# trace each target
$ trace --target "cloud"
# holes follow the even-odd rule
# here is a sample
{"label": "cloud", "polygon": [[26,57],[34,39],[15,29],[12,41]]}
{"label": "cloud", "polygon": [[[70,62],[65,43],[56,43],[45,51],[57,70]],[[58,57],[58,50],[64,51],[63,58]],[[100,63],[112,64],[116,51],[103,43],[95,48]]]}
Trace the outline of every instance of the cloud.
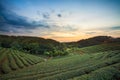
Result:
{"label": "cloud", "polygon": [[114,27],[110,27],[109,29],[114,30],[120,30],[120,26],[112,26]]}
{"label": "cloud", "polygon": [[13,33],[14,32],[17,32],[15,31],[14,30],[14,29],[18,28],[19,29],[34,29],[38,27],[40,27],[49,28],[48,24],[44,22],[40,21],[35,21],[31,20],[26,17],[18,15],[12,11],[7,7],[3,4],[0,3],[0,11],[1,9],[0,14],[0,31],[5,32],[7,32],[8,30],[8,32],[13,29]]}
{"label": "cloud", "polygon": [[46,12],[47,13],[43,13],[43,18],[45,19],[49,19],[50,17],[50,15]]}
{"label": "cloud", "polygon": [[77,31],[78,29],[79,28],[73,25],[74,26],[67,25],[69,26],[64,26],[65,31],[74,32],[72,31]]}
{"label": "cloud", "polygon": [[84,32],[87,34],[96,34],[96,32]]}
{"label": "cloud", "polygon": [[40,11],[38,11],[36,12],[38,16],[42,16],[41,15]]}
{"label": "cloud", "polygon": [[61,14],[57,14],[58,17],[62,17],[62,15]]}

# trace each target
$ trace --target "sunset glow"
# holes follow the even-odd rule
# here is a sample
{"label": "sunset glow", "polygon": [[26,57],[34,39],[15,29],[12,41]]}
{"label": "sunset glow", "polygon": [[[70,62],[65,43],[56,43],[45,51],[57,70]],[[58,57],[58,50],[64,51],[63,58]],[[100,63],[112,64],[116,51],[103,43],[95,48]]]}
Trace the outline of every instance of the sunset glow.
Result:
{"label": "sunset glow", "polygon": [[48,38],[54,39],[58,41],[65,42],[72,41],[76,41],[82,39],[88,38],[94,36],[104,35],[116,37],[120,37],[120,1],[118,0],[1,0],[0,3],[0,11],[1,9],[0,16],[0,34],[14,35],[25,36],[34,36]]}

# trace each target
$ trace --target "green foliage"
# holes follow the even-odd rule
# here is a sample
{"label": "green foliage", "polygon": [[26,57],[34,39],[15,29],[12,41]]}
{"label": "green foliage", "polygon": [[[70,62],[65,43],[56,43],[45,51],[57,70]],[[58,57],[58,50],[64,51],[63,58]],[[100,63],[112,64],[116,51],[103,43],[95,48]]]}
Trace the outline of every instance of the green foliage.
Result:
{"label": "green foliage", "polygon": [[[18,60],[22,61],[22,63],[26,66],[30,66],[30,64],[24,59],[25,58],[19,55],[21,54],[16,54],[16,56],[20,59]],[[17,52],[15,53],[19,53],[21,52]]]}
{"label": "green foliage", "polygon": [[94,45],[100,44],[111,43],[119,42],[120,40],[119,38],[113,38],[109,36],[99,36],[83,40],[77,41],[79,42],[64,43],[60,43],[56,41],[51,39],[47,39],[35,37],[15,36],[10,36],[0,35],[0,46],[6,48],[10,48],[24,52],[25,52],[38,55],[39,53],[39,55],[43,55],[45,54],[46,56],[46,52],[47,52],[51,53],[48,55],[47,53],[47,56],[59,56],[66,55],[70,52],[66,51],[68,48],[69,47],[73,49],[73,47],[77,48],[82,47]]}
{"label": "green foliage", "polygon": [[9,63],[7,59],[3,62],[5,63],[2,63],[1,68],[3,73],[8,73],[12,71],[9,65]]}
{"label": "green foliage", "polygon": [[[44,40],[46,39],[43,39],[39,40],[39,38],[27,37],[27,39],[23,39],[26,37],[12,37],[8,42],[11,42],[10,47],[13,49],[0,48],[0,71],[3,72],[0,77],[0,80],[9,80],[7,79],[14,80],[68,80],[66,79],[75,80],[119,80],[120,78],[120,45],[117,43],[108,44],[105,43],[101,45],[92,46],[88,47],[80,48],[67,48],[66,45],[58,43],[55,44],[54,41],[48,40],[47,39],[47,44]],[[28,52],[37,54],[41,53],[45,55],[50,56],[49,58],[53,57],[54,56],[62,56],[51,59],[45,59],[45,62],[43,58],[32,55],[23,52]],[[5,39],[7,39],[8,38],[4,38],[2,42],[2,47]],[[13,42],[16,38],[16,42],[13,43],[12,40]],[[73,55],[67,55],[67,54],[71,54]],[[4,44],[5,47],[7,45],[5,44]],[[9,74],[4,74],[4,73],[8,73]],[[9,48],[9,44],[7,43],[8,45]],[[63,57],[63,55],[64,55],[66,56]],[[35,66],[30,66],[33,65]],[[17,71],[12,71],[15,70]]]}
{"label": "green foliage", "polygon": [[9,64],[12,70],[17,70],[18,68],[18,67],[14,58],[13,59],[13,55],[9,54],[8,53],[8,58]]}
{"label": "green foliage", "polygon": [[52,56],[50,57],[55,56],[62,56],[70,54],[68,53],[70,52],[65,49],[62,49],[60,50],[56,48],[55,48],[51,51],[45,51],[44,54],[48,56]]}
{"label": "green foliage", "polygon": [[75,47],[79,48],[91,46],[96,45],[108,43],[120,43],[120,38],[115,38],[108,36],[96,36],[91,38],[85,39],[83,39],[76,42],[69,42],[64,44],[68,44],[66,45],[71,48]]}
{"label": "green foliage", "polygon": [[5,48],[1,48],[0,51],[0,74],[4,74],[12,72],[13,70],[17,70],[21,68],[28,67],[32,65],[36,65],[34,64],[42,62],[44,61],[44,59],[30,54],[25,53],[11,49]]}
{"label": "green foliage", "polygon": [[116,50],[112,51],[106,51],[94,54],[89,54],[75,55],[71,55],[59,58],[53,59],[51,59],[45,62],[37,64],[38,65],[28,68],[17,72],[19,73],[14,73],[6,75],[3,76],[2,79],[10,79],[17,80],[15,79],[22,80],[38,80],[36,79],[45,80],[63,80],[72,79],[77,80],[75,79],[82,80],[113,80],[117,80],[119,78],[119,74],[120,58],[120,52],[119,50]]}
{"label": "green foliage", "polygon": [[120,45],[119,44],[111,43],[109,44],[104,44],[92,46],[80,48],[71,48],[70,52],[80,54],[86,54],[87,52],[87,54],[91,53],[95,53],[100,52],[112,50],[114,51],[115,50],[120,50]]}
{"label": "green foliage", "polygon": [[[52,51],[51,54],[52,52],[51,56],[59,56],[59,54],[62,55],[64,54],[64,50],[66,45],[63,44],[51,39],[47,39],[35,37],[31,37],[17,36],[19,37],[15,36],[10,36],[0,35],[0,43],[1,47],[7,48],[11,48],[15,50],[19,50],[20,51],[29,53],[33,54],[37,54],[38,56],[38,54],[42,55],[46,52],[48,52]],[[55,49],[57,50],[61,50],[58,52],[54,51]],[[60,52],[62,49],[63,53]]]}
{"label": "green foliage", "polygon": [[17,57],[17,56],[13,51],[12,55],[15,60],[17,65],[18,65],[19,68],[23,68],[24,66],[24,65],[21,60]]}
{"label": "green foliage", "polygon": [[71,79],[69,80],[119,80],[120,76],[120,71],[117,69],[113,67],[105,67],[94,71],[89,74],[82,75],[82,76]]}
{"label": "green foliage", "polygon": [[5,53],[6,49],[4,48],[2,49],[0,49],[0,62],[6,55],[6,51]]}

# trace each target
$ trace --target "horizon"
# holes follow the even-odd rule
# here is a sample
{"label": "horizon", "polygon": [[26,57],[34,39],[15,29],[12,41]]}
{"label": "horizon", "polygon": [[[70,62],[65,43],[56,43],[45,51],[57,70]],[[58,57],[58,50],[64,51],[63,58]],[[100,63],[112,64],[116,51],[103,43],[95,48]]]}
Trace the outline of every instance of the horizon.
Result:
{"label": "horizon", "polygon": [[86,39],[91,37],[103,35],[108,36],[116,37],[120,37],[120,1],[118,0],[1,0],[0,3],[0,34],[6,35],[23,36],[28,36],[41,37],[47,39],[52,39],[61,42],[68,42],[77,41],[82,39]]}
{"label": "horizon", "polygon": [[12,37],[10,36],[21,37],[31,37],[35,38],[33,37],[37,38],[50,39],[58,42],[63,43],[76,42],[83,40],[90,39],[91,38],[104,36],[114,38],[120,38],[120,37],[115,37],[107,35],[102,35],[94,36],[82,39],[81,39],[74,41],[58,41],[54,39],[48,38],[39,37],[33,36],[26,36],[14,35],[8,35],[0,34],[1,37],[1,35],[4,36],[8,36]]}

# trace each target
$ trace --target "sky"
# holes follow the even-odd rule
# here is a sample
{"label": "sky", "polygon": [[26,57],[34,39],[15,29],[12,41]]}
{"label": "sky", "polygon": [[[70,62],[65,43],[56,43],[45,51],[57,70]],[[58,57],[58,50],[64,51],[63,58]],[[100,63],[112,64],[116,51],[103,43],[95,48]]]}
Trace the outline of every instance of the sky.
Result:
{"label": "sky", "polygon": [[100,36],[102,35],[107,36],[120,37],[120,0],[0,0],[0,34],[10,35],[21,36],[33,36],[46,38],[50,38],[58,41],[63,42],[77,41],[81,39],[84,39],[95,36]]}

